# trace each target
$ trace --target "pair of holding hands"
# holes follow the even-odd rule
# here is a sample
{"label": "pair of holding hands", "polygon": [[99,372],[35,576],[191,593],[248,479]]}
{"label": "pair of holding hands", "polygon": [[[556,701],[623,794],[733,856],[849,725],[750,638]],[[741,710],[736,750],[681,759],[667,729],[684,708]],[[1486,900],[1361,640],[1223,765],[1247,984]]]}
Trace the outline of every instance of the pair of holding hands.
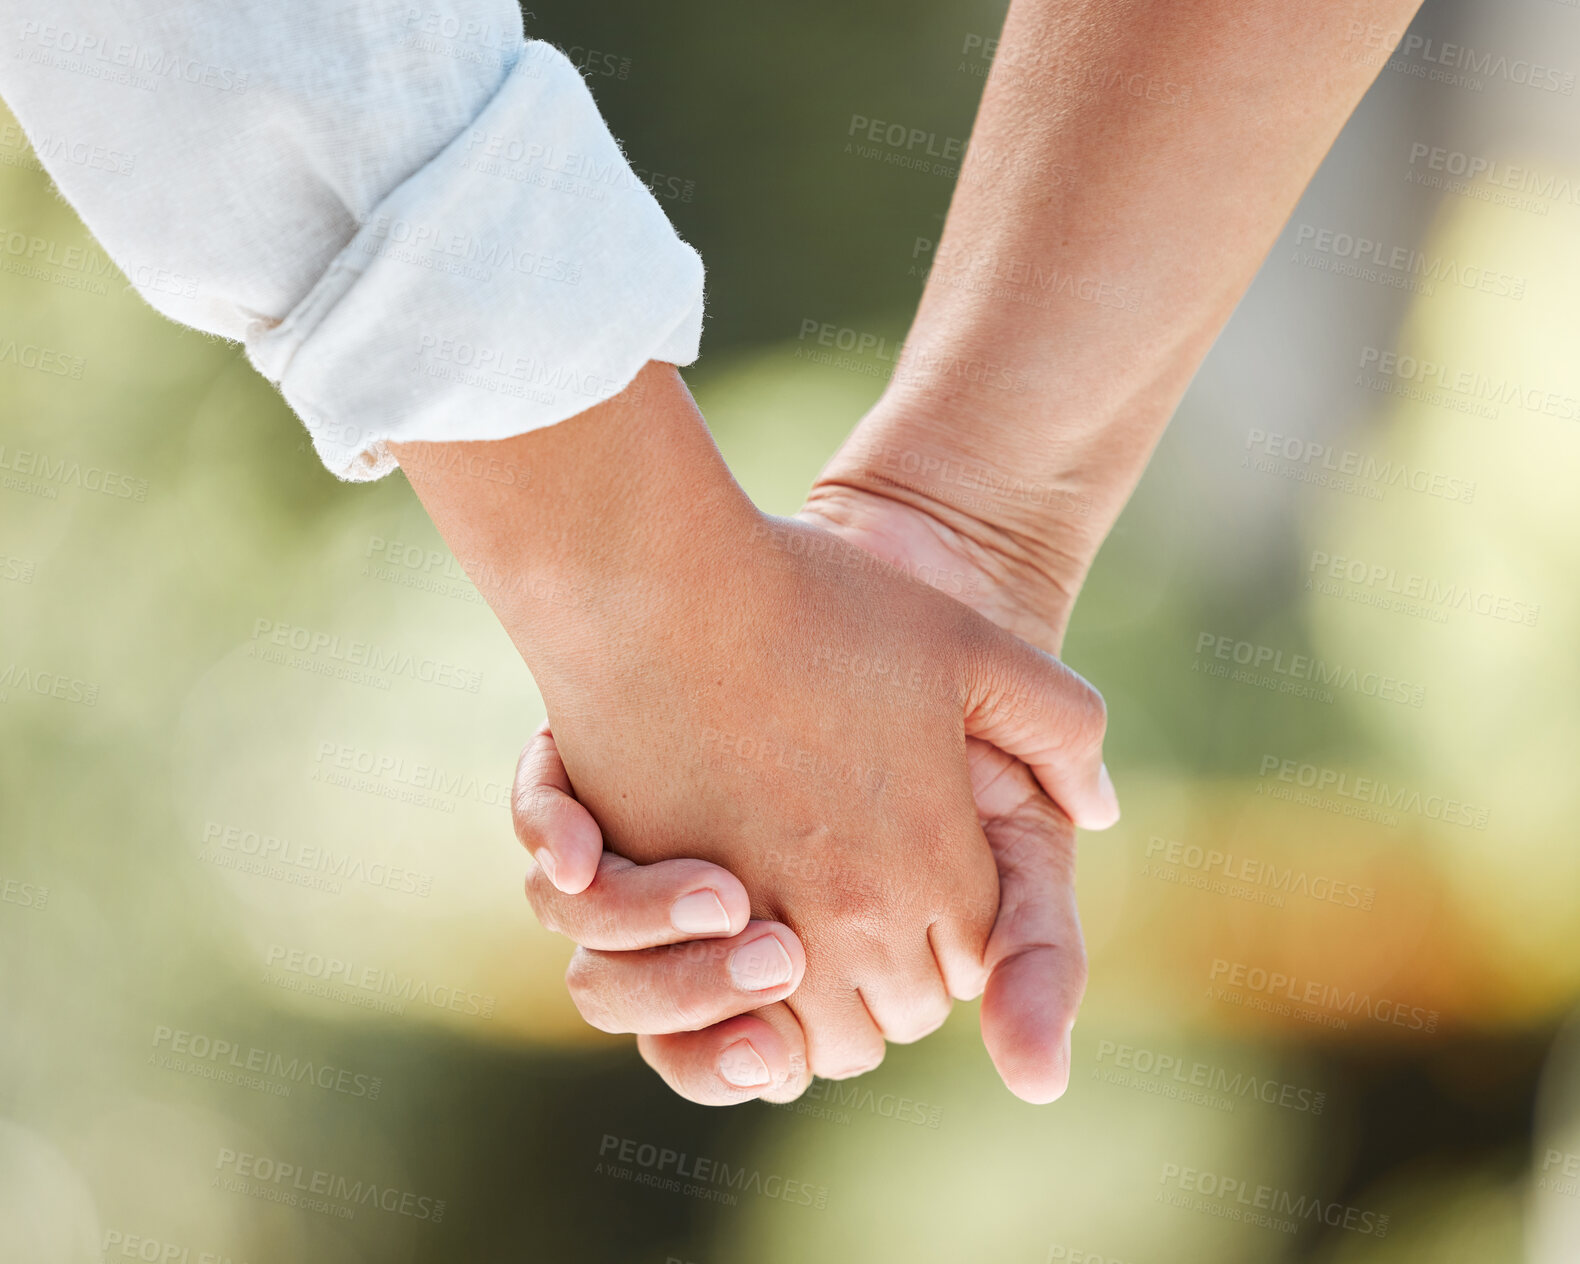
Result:
{"label": "pair of holding hands", "polygon": [[[578,943],[566,980],[580,1012],[595,1028],[638,1034],[642,1056],[680,1095],[704,1104],[794,1100],[815,1076],[845,1079],[878,1066],[888,1041],[914,1042],[942,1025],[954,1000],[982,997],[983,1040],[1008,1088],[1030,1102],[1055,1100],[1069,1080],[1069,1039],[1087,974],[1074,894],[1074,829],[1111,826],[1119,808],[1101,756],[1106,714],[1099,694],[1054,658],[1069,594],[1029,571],[1009,573],[944,511],[899,487],[857,486],[839,474],[854,441],[824,474],[796,519],[770,519],[746,503],[709,516],[706,565],[687,568],[674,621],[645,611],[613,674],[593,656],[543,689],[550,717],[520,757],[514,796],[515,832],[536,859],[525,885],[541,923]],[[913,576],[944,577],[959,601]]]}
{"label": "pair of holding hands", "polygon": [[[1105,716],[1098,695],[1054,660],[1074,595],[1186,389],[1381,63],[1350,56],[1355,29],[1406,30],[1420,0],[1350,0],[1337,5],[1129,4],[1079,0],[1012,0],[914,322],[883,397],[824,472],[796,520],[766,519],[733,482],[673,367],[650,363],[626,392],[566,421],[499,444],[503,456],[542,472],[525,494],[413,464],[407,474],[457,556],[587,595],[560,609],[502,588],[489,599],[537,680],[551,725],[523,756],[516,798],[516,831],[538,860],[527,887],[542,920],[579,942],[568,980],[581,1011],[600,1028],[638,1032],[643,1056],[681,1093],[698,1101],[791,1100],[816,1076],[851,1076],[878,1064],[887,1040],[914,1040],[942,1023],[952,999],[981,995],[984,1042],[1010,1089],[1029,1100],[1051,1101],[1068,1083],[1068,1036],[1084,985],[1084,960],[1073,896],[1073,829],[1110,826],[1119,812],[1100,760]],[[1092,92],[1079,75],[1024,73],[1053,47],[1072,65],[1121,66],[1134,81],[1200,86],[1169,105],[1125,92]]]}

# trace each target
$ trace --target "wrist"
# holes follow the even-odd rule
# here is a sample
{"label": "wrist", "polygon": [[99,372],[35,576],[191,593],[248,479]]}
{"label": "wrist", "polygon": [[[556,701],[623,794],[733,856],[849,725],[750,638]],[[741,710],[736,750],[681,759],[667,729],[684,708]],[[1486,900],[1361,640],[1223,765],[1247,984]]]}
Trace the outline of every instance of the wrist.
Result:
{"label": "wrist", "polygon": [[814,485],[798,517],[823,528],[890,564],[897,570],[952,597],[1023,640],[1057,656],[1087,563],[1071,555],[1058,564],[1047,554],[1035,564],[1020,555],[995,546],[993,535],[970,525],[946,507],[891,485],[882,485],[856,472],[846,481],[831,466]]}
{"label": "wrist", "polygon": [[[1076,597],[1119,506],[1109,504],[1110,488],[1095,482],[1074,441],[1064,444],[1049,426],[1012,425],[1009,417],[955,391],[944,399],[923,399],[892,391],[869,414],[821,474],[804,511],[896,561],[912,559],[929,566],[933,583],[1038,647],[1056,652]],[[951,566],[976,578],[960,583]]]}
{"label": "wrist", "polygon": [[[692,592],[716,570],[721,541],[747,531],[759,515],[727,470],[674,366],[652,363],[620,394],[562,423],[493,443],[402,446],[397,455],[434,521],[541,683],[601,656],[605,673],[611,656],[639,649],[646,627],[668,598]],[[470,476],[445,450],[486,451],[522,474],[508,485]]]}

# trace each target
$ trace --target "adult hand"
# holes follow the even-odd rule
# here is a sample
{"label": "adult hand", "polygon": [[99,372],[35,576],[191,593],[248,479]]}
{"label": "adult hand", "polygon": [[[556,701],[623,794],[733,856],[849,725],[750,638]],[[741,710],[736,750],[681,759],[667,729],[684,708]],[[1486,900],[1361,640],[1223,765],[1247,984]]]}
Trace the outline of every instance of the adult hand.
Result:
{"label": "adult hand", "polygon": [[[781,1052],[762,1034],[730,1041],[731,1068],[768,1066],[770,1083],[731,1084],[716,1056],[707,1066],[716,1100],[798,1095],[810,1074],[845,1077],[878,1064],[887,1039],[914,1040],[944,1021],[952,996],[974,996],[985,984],[998,883],[992,848],[979,822],[965,742],[973,736],[1019,759],[1031,770],[1006,821],[1018,829],[1034,784],[1077,822],[1101,829],[1118,815],[1101,763],[1102,700],[1061,664],[821,527],[759,515],[729,479],[677,375],[657,365],[620,399],[557,426],[501,443],[499,457],[552,471],[526,494],[402,452],[409,476],[458,553],[486,585],[491,575],[476,559],[499,559],[516,583],[490,597],[539,681],[568,778],[615,853],[637,863],[688,857],[723,865],[743,882],[760,920],[788,925],[805,944],[804,975],[793,941],[769,927],[749,927],[738,945],[652,950],[670,971],[734,965],[758,1004],[799,988],[747,1020],[774,1029]],[[623,953],[583,966],[606,1026],[636,1027],[655,989],[643,953]],[[662,1021],[667,1030],[704,1027],[730,1015],[689,1003]],[[883,666],[870,678],[840,669],[845,658]],[[678,1057],[667,1068],[683,1089],[695,1066]],[[572,887],[585,876],[555,857],[555,876]],[[1020,969],[1005,956],[1006,979]]]}
{"label": "adult hand", "polygon": [[[702,1073],[732,1096],[763,1087],[762,1073],[742,1085],[741,1068],[772,1069],[770,1095],[799,1094],[809,1073],[837,1079],[877,1066],[888,1040],[915,1041],[945,1020],[953,997],[974,997],[1001,961],[1010,980],[1029,971],[1010,951],[1042,942],[1068,952],[1074,915],[1048,940],[988,939],[1000,901],[992,845],[998,841],[1025,870],[1032,823],[1063,819],[1028,771],[979,754],[975,786],[966,763],[966,736],[1017,752],[1069,808],[1097,827],[1113,820],[1098,753],[1104,715],[1096,695],[1055,663],[948,599],[812,526],[763,521],[708,568],[716,589],[705,597],[689,587],[674,622],[647,622],[648,645],[621,645],[622,675],[600,687],[600,674],[578,669],[568,685],[539,670],[567,774],[558,799],[538,792],[537,802],[565,815],[572,785],[616,853],[629,862],[685,857],[717,863],[739,878],[764,922],[790,926],[806,947],[801,986],[775,1006],[801,973],[792,945],[770,924],[753,925],[718,945],[579,954],[569,979],[574,993],[596,1025],[646,1034],[650,1059],[685,1093]],[[706,904],[694,879],[665,891],[663,932],[675,926],[674,903]],[[757,1016],[699,1040],[665,1039],[666,1033],[708,1027],[751,1008]],[[548,866],[578,886],[587,872],[586,854],[559,858]],[[610,874],[608,860],[585,899],[616,877],[652,883],[656,875],[638,866]],[[1017,907],[1009,918],[1022,938],[1033,925]],[[847,661],[877,665],[870,675],[849,671]],[[1063,1029],[1037,1045],[1060,1047]]]}
{"label": "adult hand", "polygon": [[[542,924],[580,944],[566,976],[572,995],[587,1021],[607,1031],[637,1031],[639,1052],[679,1094],[702,1104],[723,1105],[757,1096],[789,1101],[807,1085],[805,1047],[795,1028],[776,1020],[775,1007],[759,1010],[766,997],[739,981],[729,964],[737,947],[773,932],[797,955],[787,927],[747,921],[745,890],[729,871],[697,860],[673,860],[640,866],[604,850],[597,823],[575,799],[546,724],[524,751],[516,781],[515,820],[518,835],[540,861],[547,855],[556,874],[577,874],[562,890],[540,862],[527,875],[527,894]],[[1027,1101],[1048,1103],[1062,1095],[1070,1072],[1070,1035],[1086,985],[1086,961],[1074,894],[1074,827],[1036,784],[1026,767],[986,743],[968,741],[972,793],[998,871],[999,899],[981,963],[987,986],[980,1020],[986,1046],[1007,1087]],[[728,913],[715,939],[688,933],[670,911],[716,898]]]}
{"label": "adult hand", "polygon": [[[567,858],[576,877],[557,886],[535,869],[527,889],[539,916],[580,943],[568,980],[584,1013],[608,1026],[605,994],[620,984],[612,964],[628,954],[645,1013],[628,1013],[643,1055],[683,1095],[709,1103],[740,1099],[720,1086],[720,1068],[749,1039],[768,1055],[776,1087],[788,1081],[800,1047],[757,1018],[735,1017],[719,1025],[689,1032],[673,1021],[674,1013],[706,1010],[737,1015],[753,1007],[751,994],[741,994],[717,965],[718,957],[699,957],[697,943],[684,949],[663,948],[681,939],[664,921],[665,905],[704,874],[667,869],[676,862],[647,867],[655,872],[606,853],[595,820],[574,799],[545,725],[526,752],[518,776],[517,833],[538,856],[566,872]],[[982,1016],[984,1040],[1010,1090],[1031,1101],[1049,1101],[1063,1093],[1069,1070],[1069,1037],[1085,984],[1085,961],[1073,892],[1075,830],[1021,764],[986,743],[969,743],[977,819],[991,845],[999,874],[1001,901],[982,963],[989,980]],[[851,485],[839,471],[839,457],[819,481],[802,515],[911,573],[930,580],[996,621],[1056,651],[1074,591],[1069,581],[1011,565],[944,516],[931,515],[912,498]],[[733,908],[743,901],[730,873],[714,869],[707,878]],[[694,968],[699,960],[716,962],[711,971]]]}

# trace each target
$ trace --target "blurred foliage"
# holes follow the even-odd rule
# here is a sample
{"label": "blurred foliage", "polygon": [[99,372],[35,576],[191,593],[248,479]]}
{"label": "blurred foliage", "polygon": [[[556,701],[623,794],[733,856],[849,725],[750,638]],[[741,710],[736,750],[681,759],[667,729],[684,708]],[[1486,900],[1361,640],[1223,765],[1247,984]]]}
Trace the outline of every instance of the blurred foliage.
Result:
{"label": "blurred foliage", "polygon": [[[513,649],[448,557],[402,479],[348,487],[323,472],[286,408],[233,347],[166,324],[114,279],[100,293],[0,271],[4,338],[21,337],[83,358],[80,382],[0,364],[0,447],[124,476],[131,499],[55,479],[0,486],[0,662],[98,686],[93,707],[12,689],[0,708],[0,881],[49,893],[43,907],[0,904],[0,1212],[28,1209],[29,1261],[91,1259],[109,1234],[137,1234],[238,1261],[787,1261],[1306,1260],[1335,1264],[1514,1260],[1522,1249],[1524,1199],[1544,1206],[1543,1264],[1575,1242],[1565,1194],[1533,1195],[1532,1145],[1576,1153],[1573,1054],[1549,1062],[1540,1119],[1535,1095],[1542,1050],[1580,990],[1572,753],[1577,746],[1575,428],[1508,404],[1493,421],[1354,385],[1356,354],[1367,344],[1579,396],[1576,206],[1537,216],[1374,178],[1425,120],[1481,128],[1487,145],[1579,178],[1574,152],[1509,99],[1463,101],[1398,77],[1374,90],[1297,214],[1390,229],[1419,248],[1491,260],[1532,282],[1519,305],[1450,290],[1419,298],[1271,260],[1209,361],[1083,595],[1067,654],[1107,694],[1125,822],[1083,848],[1082,907],[1094,967],[1068,1099],[1043,1111],[1013,1101],[993,1076],[966,1005],[938,1035],[795,1107],[705,1111],[675,1100],[619,1041],[582,1027],[559,981],[570,948],[534,925],[519,893],[524,864],[499,796],[542,706]],[[830,320],[897,338],[919,291],[912,243],[935,233],[950,191],[941,179],[867,163],[843,152],[852,113],[965,136],[980,81],[959,69],[965,36],[995,31],[1002,5],[812,4],[793,9],[537,4],[528,31],[631,64],[591,83],[636,163],[695,183],[695,198],[663,203],[711,265],[704,360],[688,375],[736,475],[764,508],[785,513],[881,388],[881,365],[817,366],[795,355],[802,320]],[[1540,604],[1534,628],[1458,613],[1442,623],[1305,588],[1313,550],[1377,561]],[[1478,480],[1471,505],[1401,491],[1369,500],[1254,470],[1242,460],[1253,427]],[[363,1207],[349,1220],[247,1197],[218,1185],[228,1152],[258,1154],[447,1201],[442,1225]],[[1489,828],[1468,831],[1412,814],[1386,825],[1274,798],[1268,754],[1453,796],[1487,809]],[[375,688],[277,664],[260,651],[260,620],[434,654],[482,678],[476,695],[398,678]],[[1202,674],[1205,632],[1422,682],[1420,710],[1342,690],[1325,703]],[[1292,1235],[1165,1203],[1170,1164],[1389,1213],[1387,1238],[1307,1224]],[[1226,1002],[1213,989],[1216,961],[1239,963],[1439,1011],[1435,1035],[1360,1018],[1337,1025]],[[735,1206],[633,1183],[598,1168],[612,1136],[826,1189],[824,1208],[746,1192]],[[310,993],[280,960],[297,950],[492,1001],[492,1017],[412,1001],[397,1015]],[[275,1077],[262,1089],[171,1066],[177,1031],[381,1081],[377,1098]],[[1210,849],[1371,890],[1372,907],[1192,886],[1169,846]],[[418,874],[428,894],[348,880],[337,890],[236,868],[227,830]],[[71,246],[92,242],[21,149],[0,166],[0,223]],[[1321,1114],[1220,1091],[1206,1104],[1169,1093],[1171,1075],[1115,1071],[1119,1046],[1325,1099]],[[1428,10],[1440,37],[1473,10]],[[442,769],[452,790],[423,789],[418,768]]]}

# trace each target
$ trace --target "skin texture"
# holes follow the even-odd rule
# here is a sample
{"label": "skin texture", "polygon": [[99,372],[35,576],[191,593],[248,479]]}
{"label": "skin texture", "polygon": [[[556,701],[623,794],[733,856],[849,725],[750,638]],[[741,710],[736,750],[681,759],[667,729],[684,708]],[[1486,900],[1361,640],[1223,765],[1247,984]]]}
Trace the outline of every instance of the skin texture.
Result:
{"label": "skin texture", "polygon": [[[541,922],[579,943],[566,979],[575,1002],[594,1027],[640,1033],[641,1054],[677,1092],[696,1102],[722,1105],[759,1096],[784,1101],[804,1090],[807,1054],[797,1026],[785,1023],[778,1007],[757,1009],[760,999],[732,984],[723,969],[698,970],[696,950],[733,946],[735,939],[685,941],[668,918],[674,903],[699,888],[717,892],[726,907],[737,910],[746,900],[731,872],[684,859],[640,866],[604,848],[597,821],[575,799],[547,724],[526,748],[518,770],[514,816],[518,837],[539,858],[549,854],[559,886],[540,863],[527,876],[527,894]],[[956,907],[984,915],[991,926],[980,960],[986,983],[981,1020],[984,1043],[1006,1085],[1024,1100],[1047,1103],[1062,1095],[1069,1079],[1070,1035],[1086,985],[1086,960],[1075,900],[1075,828],[1022,763],[986,742],[967,741],[972,798],[999,877],[992,905],[972,908],[979,896],[955,897]],[[747,1040],[770,1074],[762,1084],[734,1085],[726,1075],[736,1062],[725,1053]],[[930,1018],[909,1028],[885,1028],[885,1038],[904,1043],[929,1033],[948,1011],[916,1005],[912,1013]],[[819,867],[776,852],[781,862],[811,878],[822,877]],[[626,1018],[613,1026],[605,1021],[610,1005],[619,1003]],[[703,1019],[689,1024],[671,1018],[681,1008]],[[967,1000],[977,988],[954,993]]]}
{"label": "skin texture", "polygon": [[[822,474],[806,505],[821,521],[846,523],[888,555],[941,545],[990,577],[983,612],[1032,644],[1055,651],[1086,573],[1137,483],[1178,402],[1341,129],[1419,7],[1419,0],[1331,0],[1303,5],[1277,0],[1204,0],[1186,5],[1147,0],[1013,0],[924,294],[890,388]],[[909,519],[890,514],[893,504],[918,511]]]}
{"label": "skin texture", "polygon": [[[810,1075],[853,1076],[881,1062],[886,1039],[914,1040],[944,1021],[952,998],[979,994],[991,969],[986,956],[999,896],[993,852],[980,824],[966,754],[968,736],[997,747],[1029,767],[1028,793],[1051,796],[1072,818],[1103,828],[1118,815],[1100,763],[1105,714],[1097,693],[1062,665],[944,595],[895,571],[818,525],[760,515],[730,478],[674,368],[652,364],[623,395],[558,426],[475,448],[533,477],[496,483],[415,444],[399,452],[413,486],[457,555],[477,578],[533,672],[545,700],[567,781],[617,855],[644,864],[682,856],[718,864],[741,880],[757,922],[785,924],[805,948],[767,924],[749,925],[738,942],[666,950],[682,979],[730,979],[757,1002],[794,991],[757,1014],[791,1050],[766,1094],[798,1095]],[[618,963],[591,956],[572,966],[572,991],[602,1027],[642,1026],[639,1010],[669,1029],[702,1027],[718,1014],[684,993],[666,1009]],[[827,647],[886,666],[888,684],[816,666]],[[493,576],[532,577],[532,584],[493,582]],[[755,1065],[738,1049],[731,1065]]]}
{"label": "skin texture", "polygon": [[[1175,6],[1148,0],[1013,0],[918,316],[889,389],[821,475],[800,515],[881,558],[927,573],[975,576],[960,599],[1031,645],[1058,654],[1076,595],[1186,387],[1339,131],[1419,7],[1419,0],[1336,0],[1316,5],[1218,0]],[[1046,1101],[1063,1091],[1069,1036],[1086,974],[1073,900],[1073,829],[1000,751],[971,751],[978,819],[993,846],[1003,900],[987,954],[998,964],[983,1003],[983,1036],[1008,1087],[1029,1100]],[[679,1091],[697,1101],[720,1101],[716,1057],[743,1033],[769,1047],[746,1016],[723,1028],[641,1038],[642,1055]],[[588,881],[599,858],[598,827],[566,801],[526,800],[516,828],[538,855],[564,850]],[[602,871],[590,887],[528,879],[538,914],[554,919],[578,899],[596,903],[609,923],[652,921],[638,888]],[[649,996],[684,990],[700,1005],[709,981],[670,972],[662,950],[641,958]],[[576,993],[583,1007],[597,1006],[596,989]]]}

